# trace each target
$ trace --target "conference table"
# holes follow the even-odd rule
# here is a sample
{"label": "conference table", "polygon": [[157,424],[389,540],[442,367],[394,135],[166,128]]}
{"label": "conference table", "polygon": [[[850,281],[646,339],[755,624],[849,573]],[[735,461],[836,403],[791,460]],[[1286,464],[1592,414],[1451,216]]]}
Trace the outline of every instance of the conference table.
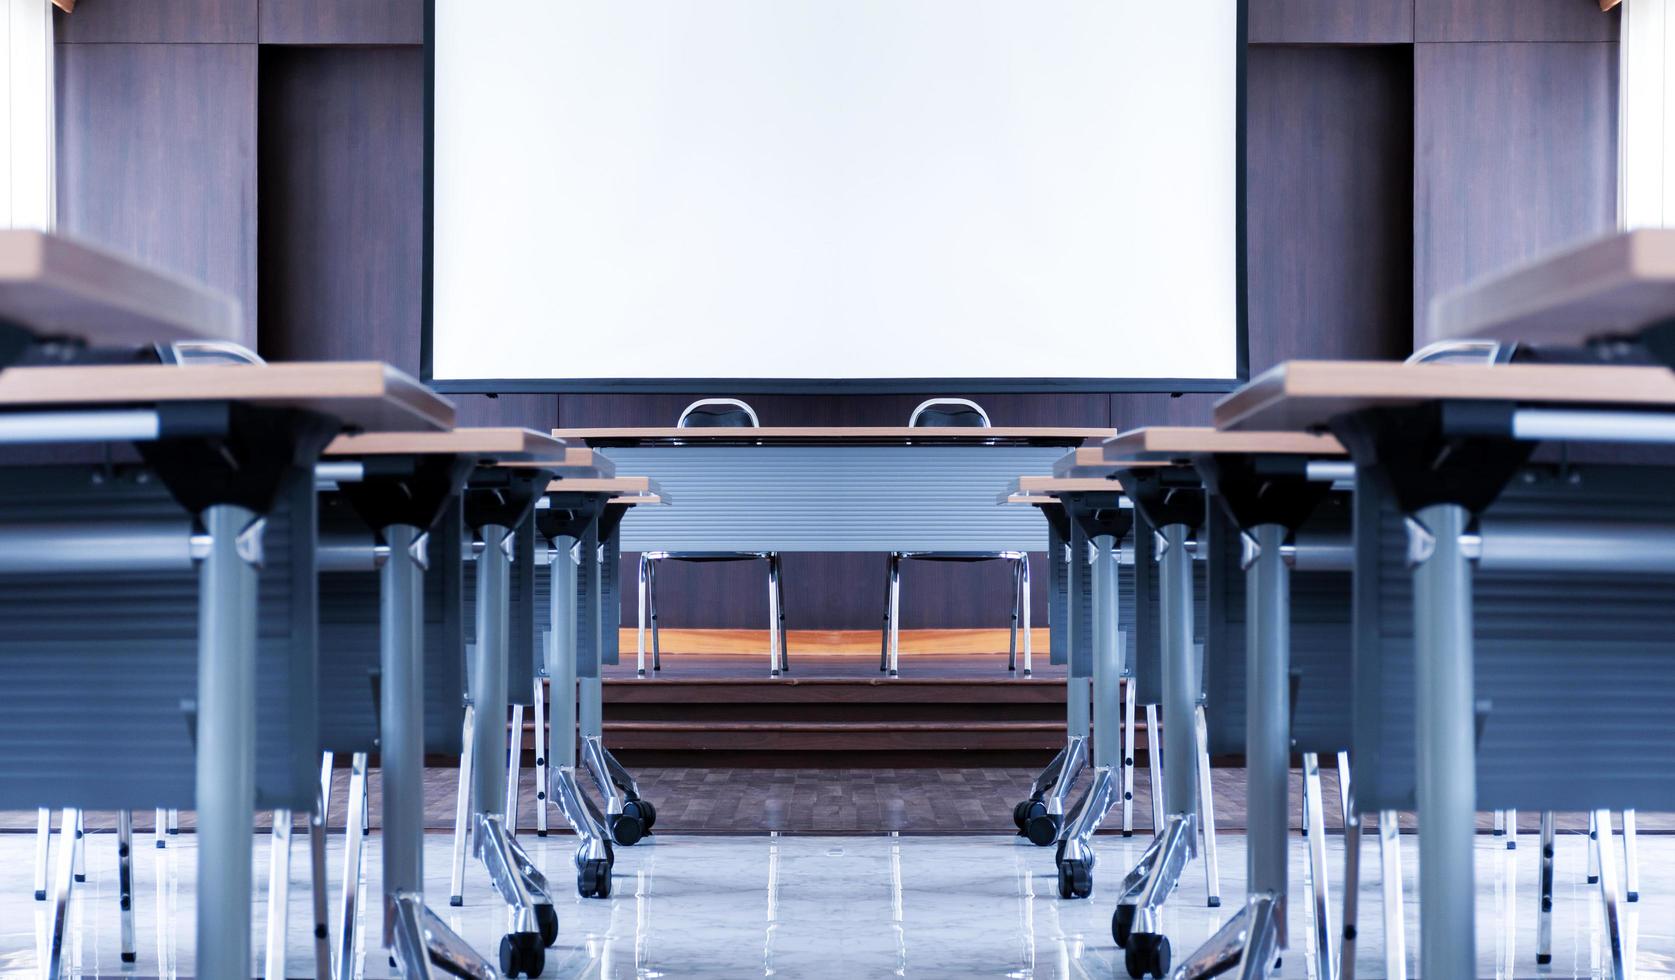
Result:
{"label": "conference table", "polygon": [[[1675,764],[1675,724],[1666,708],[1675,692],[1668,596],[1675,587],[1675,511],[1667,459],[1630,465],[1531,459],[1538,442],[1664,442],[1675,421],[1675,374],[1662,367],[1517,364],[1486,366],[1293,361],[1270,370],[1216,406],[1216,424],[1228,430],[1333,431],[1355,462],[1356,684],[1381,684],[1388,697],[1356,719],[1356,793],[1369,809],[1417,809],[1420,831],[1421,966],[1424,976],[1475,974],[1473,838],[1477,809],[1589,810],[1601,827],[1599,874],[1614,962],[1623,969],[1616,858],[1609,845],[1610,810],[1675,805],[1675,787],[1657,774]],[[1565,717],[1565,738],[1551,738],[1554,717]]]}
{"label": "conference table", "polygon": [[[64,807],[67,829],[82,809],[194,808],[198,817],[197,969],[204,975],[241,976],[250,966],[251,819],[256,809],[308,809],[317,794],[313,463],[341,430],[436,429],[452,425],[453,408],[410,378],[380,363],[218,366],[123,365],[7,368],[0,376],[0,442],[133,444],[142,462],[93,466],[12,467],[0,472],[0,531],[7,563],[4,711],[8,742],[35,747],[0,777],[0,796],[23,804]],[[73,846],[61,849],[51,969],[59,965]],[[95,733],[85,725],[87,716],[104,720]]]}
{"label": "conference table", "polygon": [[[1161,482],[1184,487],[1200,481],[1208,497],[1202,532],[1194,550],[1206,566],[1207,629],[1201,681],[1206,700],[1198,718],[1202,740],[1199,779],[1203,812],[1210,813],[1207,750],[1244,753],[1247,759],[1247,901],[1217,934],[1179,968],[1186,977],[1210,976],[1242,963],[1242,976],[1265,976],[1286,944],[1290,757],[1293,751],[1303,752],[1316,937],[1323,977],[1337,976],[1326,875],[1324,826],[1318,754],[1339,754],[1348,748],[1349,640],[1350,595],[1343,541],[1348,528],[1332,522],[1334,483],[1344,477],[1343,448],[1331,437],[1300,433],[1228,433],[1206,428],[1152,427],[1123,432],[1103,444],[1107,472],[1119,473],[1140,461],[1152,463]],[[1291,578],[1295,570],[1306,584],[1297,594],[1307,602],[1293,643]],[[1136,955],[1128,963],[1132,975],[1143,975],[1148,964]],[[1172,719],[1188,706],[1183,702],[1166,706]],[[1180,580],[1164,576],[1165,589],[1176,589]],[[1249,638],[1233,635],[1240,625],[1249,627]],[[1237,578],[1242,568],[1249,580],[1241,589]],[[1130,938],[1128,948],[1147,951]]]}
{"label": "conference table", "polygon": [[[1106,429],[1049,427],[823,427],[669,428],[556,429],[553,434],[568,444],[604,450],[623,471],[649,476],[680,502],[677,507],[637,509],[623,520],[620,545],[623,551],[722,552],[1041,552],[1047,545],[1041,521],[1021,508],[995,507],[995,491],[1022,473],[1046,473],[1066,449],[1112,434]],[[1062,650],[1053,650],[1053,663],[1062,663]]]}

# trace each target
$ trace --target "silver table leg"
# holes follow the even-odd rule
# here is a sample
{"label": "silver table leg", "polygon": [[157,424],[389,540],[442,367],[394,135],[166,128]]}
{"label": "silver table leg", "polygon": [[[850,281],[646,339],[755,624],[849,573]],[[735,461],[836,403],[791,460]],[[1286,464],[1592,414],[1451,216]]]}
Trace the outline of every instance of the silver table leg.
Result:
{"label": "silver table leg", "polygon": [[1026,679],[1033,676],[1032,596],[1029,554],[1025,552],[1020,560],[1021,592],[1020,606],[1022,619],[1023,642],[1023,675]]}
{"label": "silver table leg", "polygon": [[[1344,980],[1354,980],[1356,972],[1355,962],[1358,928],[1359,891],[1361,876],[1362,821],[1351,794],[1347,811],[1348,817],[1344,830],[1345,848],[1345,877],[1342,924],[1339,940],[1339,976]],[[1347,769],[1341,771],[1347,776]]]}
{"label": "silver table leg", "polygon": [[1421,975],[1428,977],[1469,977],[1476,973],[1474,845],[1476,797],[1471,569],[1459,543],[1470,517],[1465,508],[1452,504],[1438,504],[1421,509],[1410,524],[1410,552],[1413,556],[1416,704],[1416,790],[1420,840]]}
{"label": "silver table leg", "polygon": [[252,969],[251,930],[255,739],[257,567],[260,562],[263,524],[250,509],[223,503],[207,508],[201,516],[210,537],[210,547],[199,568],[200,582],[196,760],[197,858],[196,969],[202,977],[246,977]]}
{"label": "silver table leg", "polygon": [[558,768],[574,768],[577,760],[577,684],[576,680],[577,632],[577,581],[576,538],[561,535],[555,542],[556,557],[550,567],[552,577],[549,599],[551,630],[548,637],[548,675],[551,679],[551,713],[548,748],[549,772]]}
{"label": "silver table leg", "polygon": [[286,948],[287,937],[291,846],[291,810],[281,809],[273,812],[270,859],[264,978],[283,978],[288,976]]}
{"label": "silver table leg", "polygon": [[[637,677],[646,677],[646,640],[650,560],[643,552],[638,560],[637,571]],[[552,594],[556,594],[556,584]]]}
{"label": "silver table leg", "polygon": [[161,849],[166,847],[166,842],[168,819],[168,811],[164,808],[159,807],[154,809],[154,829],[155,847]]}
{"label": "silver table leg", "polygon": [[1637,902],[1639,897],[1639,866],[1637,852],[1636,810],[1626,808],[1622,813],[1624,837],[1626,896],[1627,902]]}
{"label": "silver table leg", "polygon": [[889,564],[888,635],[888,675],[892,677],[899,676],[899,663],[900,579],[901,557],[897,554],[892,554]]}
{"label": "silver table leg", "polygon": [[1305,804],[1309,815],[1310,827],[1308,834],[1309,878],[1313,894],[1312,913],[1316,951],[1322,980],[1335,980],[1337,973],[1337,945],[1333,938],[1335,930],[1332,921],[1326,854],[1322,793],[1318,755],[1314,753],[1304,753],[1303,758]]}
{"label": "silver table leg", "polygon": [[1129,670],[1124,681],[1124,748],[1122,782],[1123,796],[1122,822],[1121,829],[1124,837],[1132,836],[1133,828],[1133,807],[1137,750],[1136,745],[1136,687],[1133,671]]}
{"label": "silver table leg", "polygon": [[1162,761],[1163,751],[1160,736],[1159,712],[1157,705],[1147,704],[1144,709],[1148,757],[1148,767],[1150,782],[1150,794],[1154,833],[1160,832],[1165,822]]}
{"label": "silver table leg", "polygon": [[1169,960],[1169,944],[1161,932],[1161,907],[1178,884],[1180,875],[1196,851],[1198,810],[1195,711],[1198,696],[1197,669],[1193,631],[1193,590],[1191,556],[1186,547],[1187,526],[1172,523],[1161,530],[1160,593],[1164,709],[1169,722],[1162,738],[1169,763],[1163,774],[1164,821],[1151,846],[1123,883],[1112,928],[1126,949],[1130,971]]}
{"label": "silver table leg", "polygon": [[1094,559],[1091,571],[1093,652],[1092,704],[1093,764],[1099,767],[1117,767],[1121,759],[1121,729],[1119,713],[1121,702],[1121,681],[1125,651],[1121,643],[1116,544],[1112,535],[1099,535],[1093,539]]}
{"label": "silver table leg", "polygon": [[[331,962],[332,953],[329,926],[329,904],[326,849],[327,815],[324,789],[318,793],[315,805],[309,817],[309,837],[315,973],[316,977],[333,977]],[[329,768],[323,780],[329,781]]]}
{"label": "silver table leg", "polygon": [[1263,524],[1249,532],[1252,560],[1247,568],[1246,615],[1247,899],[1244,906],[1211,940],[1185,961],[1185,976],[1211,976],[1235,960],[1244,964],[1243,976],[1266,976],[1280,952],[1287,948],[1289,786],[1291,741],[1290,724],[1290,572],[1281,555],[1287,529],[1277,524]]}
{"label": "silver table leg", "polygon": [[1551,964],[1555,842],[1555,812],[1543,811],[1540,818],[1540,852],[1537,943],[1536,962],[1540,965]]}
{"label": "silver table leg", "polygon": [[521,776],[521,755],[523,744],[524,706],[520,704],[511,704],[511,722],[508,734],[506,796],[503,810],[507,832],[516,838]]}
{"label": "silver table leg", "polygon": [[1195,709],[1194,716],[1198,763],[1199,815],[1207,894],[1207,907],[1216,908],[1221,906],[1213,790],[1207,736],[1207,724],[1204,706],[1199,704]]}

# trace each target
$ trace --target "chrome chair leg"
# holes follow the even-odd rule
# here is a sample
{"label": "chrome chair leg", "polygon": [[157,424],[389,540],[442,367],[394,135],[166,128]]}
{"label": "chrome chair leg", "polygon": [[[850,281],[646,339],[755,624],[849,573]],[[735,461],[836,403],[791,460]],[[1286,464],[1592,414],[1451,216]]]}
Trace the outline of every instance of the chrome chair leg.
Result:
{"label": "chrome chair leg", "polygon": [[657,574],[658,562],[654,560],[648,566],[648,596],[652,649],[652,669],[654,674],[660,673],[661,668],[660,623],[657,600]]}
{"label": "chrome chair leg", "polygon": [[336,972],[337,980],[352,980],[355,974],[354,964],[359,915],[358,900],[359,886],[364,864],[364,815],[366,808],[367,753],[355,752],[352,756],[346,817],[341,899],[339,911],[340,930]]}
{"label": "chrome chair leg", "polygon": [[899,553],[891,555],[889,579],[888,675],[892,677],[899,676],[900,593],[900,573],[902,560]]}
{"label": "chrome chair leg", "polygon": [[312,911],[316,977],[332,977],[331,958],[332,954],[329,926],[329,889],[326,848],[327,822],[326,798],[323,789],[317,796],[315,806],[310,814],[308,827],[312,892]]}
{"label": "chrome chair leg", "polygon": [[1337,976],[1337,945],[1333,938],[1335,931],[1332,923],[1321,784],[1318,754],[1303,753],[1304,807],[1308,815],[1308,868],[1313,900],[1312,907],[1315,943],[1322,980],[1334,980]]}
{"label": "chrome chair leg", "polygon": [[1342,824],[1346,831],[1349,827],[1353,810],[1352,802],[1350,761],[1348,751],[1338,751],[1337,756],[1338,791]]}
{"label": "chrome chair leg", "polygon": [[1162,761],[1162,740],[1160,736],[1158,706],[1147,704],[1145,708],[1147,743],[1154,833],[1160,833],[1164,825]]}
{"label": "chrome chair leg", "polygon": [[1626,808],[1622,813],[1624,840],[1626,898],[1628,902],[1639,902],[1639,867],[1637,855],[1637,845],[1636,810]]}
{"label": "chrome chair leg", "polygon": [[1619,902],[1621,894],[1611,815],[1610,810],[1596,810],[1590,815],[1597,834],[1600,893],[1603,905],[1606,935],[1611,961],[1611,975],[1614,980],[1627,980],[1633,971],[1626,957],[1625,925]]}
{"label": "chrome chair leg", "polygon": [[456,817],[451,856],[452,860],[449,905],[455,907],[463,905],[464,871],[467,839],[470,829],[471,796],[474,720],[474,708],[468,704],[463,712],[462,752],[460,758],[456,799]]}
{"label": "chrome chair leg", "polygon": [[286,955],[291,847],[291,810],[281,809],[273,812],[268,893],[267,926],[264,978],[283,978],[288,976]]}
{"label": "chrome chair leg", "polygon": [[53,882],[55,895],[50,931],[48,959],[46,975],[49,980],[56,980],[63,976],[63,962],[68,924],[68,907],[75,878],[74,873],[75,858],[72,835],[80,820],[80,811],[72,808],[66,808],[61,811],[62,840]]}
{"label": "chrome chair leg", "polygon": [[1199,813],[1207,891],[1207,906],[1213,908],[1220,907],[1221,902],[1212,782],[1207,737],[1207,724],[1204,705],[1198,705],[1195,709],[1196,742],[1198,751]]}
{"label": "chrome chair leg", "polygon": [[647,622],[649,597],[649,560],[646,554],[642,553],[638,561],[637,576],[637,677],[646,676],[646,654]]}
{"label": "chrome chair leg", "polygon": [[137,955],[135,931],[134,895],[132,812],[125,809],[117,812],[118,859],[118,897],[120,916],[120,961],[127,964],[136,963]]}
{"label": "chrome chair leg", "polygon": [[1403,907],[1403,886],[1398,813],[1392,809],[1378,812],[1377,823],[1379,837],[1385,960],[1385,974],[1392,980],[1406,980],[1405,930],[1405,915]]}
{"label": "chrome chair leg", "polygon": [[517,824],[521,775],[521,758],[523,739],[524,705],[514,703],[511,707],[511,725],[509,731],[506,794],[504,803],[505,825],[508,834],[515,839],[517,832]]}
{"label": "chrome chair leg", "polygon": [[38,808],[37,813],[38,822],[37,827],[34,884],[34,898],[38,901],[45,901],[47,897],[49,857],[51,830],[51,811],[46,808]]}
{"label": "chrome chair leg", "polygon": [[73,837],[74,879],[78,884],[86,882],[85,857],[86,844],[85,840],[84,811],[77,809]]}
{"label": "chrome chair leg", "polygon": [[1599,830],[1590,813],[1590,821],[1588,834],[1589,840],[1588,849],[1589,859],[1587,877],[1587,884],[1598,884],[1600,874],[1599,851],[1599,845],[1600,837]]}
{"label": "chrome chair leg", "polygon": [[533,684],[533,716],[535,751],[535,783],[534,792],[536,811],[536,830],[538,838],[548,836],[547,749],[548,744],[546,702],[546,678],[538,673]]}
{"label": "chrome chair leg", "polygon": [[1124,693],[1124,721],[1122,795],[1123,802],[1121,831],[1124,837],[1131,837],[1133,832],[1133,808],[1137,754],[1136,731],[1136,687],[1132,673],[1123,681]]}
{"label": "chrome chair leg", "polygon": [[1018,647],[1018,634],[1021,612],[1021,564],[1012,561],[1010,570],[1011,576],[1013,604],[1010,621],[1009,643],[1007,671],[1015,673]]}
{"label": "chrome chair leg", "polygon": [[1345,842],[1345,876],[1342,921],[1339,942],[1338,964],[1340,980],[1354,980],[1358,918],[1361,854],[1362,822],[1351,793],[1344,826]]}
{"label": "chrome chair leg", "polygon": [[1022,617],[1023,643],[1023,674],[1025,678],[1031,678],[1033,670],[1032,604],[1030,566],[1028,553],[1024,552],[1019,562],[1021,570],[1021,596],[1019,601]]}
{"label": "chrome chair leg", "polygon": [[1552,916],[1554,896],[1555,824],[1555,812],[1543,811],[1540,817],[1540,863],[1538,877],[1539,887],[1536,961],[1538,965],[1551,964],[1552,932]]}
{"label": "chrome chair leg", "polygon": [[769,613],[769,637],[770,677],[778,677],[781,673],[779,597],[777,586],[776,560],[770,555],[767,559],[768,571],[767,582]]}

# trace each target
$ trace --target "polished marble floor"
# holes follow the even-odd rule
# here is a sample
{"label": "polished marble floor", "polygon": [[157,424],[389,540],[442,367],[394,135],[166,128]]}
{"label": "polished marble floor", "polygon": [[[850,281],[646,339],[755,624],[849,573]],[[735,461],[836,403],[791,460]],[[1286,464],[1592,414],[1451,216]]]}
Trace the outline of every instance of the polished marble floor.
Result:
{"label": "polished marble floor", "polygon": [[[554,882],[562,932],[547,957],[547,977],[939,977],[1126,977],[1110,933],[1111,902],[1097,885],[1116,879],[1141,852],[1143,838],[1100,837],[1094,898],[1067,902],[1056,897],[1051,852],[1003,837],[665,836],[619,852],[612,899],[583,901],[571,890],[570,837],[522,838]],[[1608,977],[1597,888],[1585,885],[1585,837],[1566,833],[1559,841],[1552,967],[1535,966],[1537,849],[1533,835],[1511,852],[1497,838],[1481,836],[1477,852],[1480,975],[1511,977]],[[90,834],[86,881],[73,900],[68,962],[71,976],[192,976],[193,850],[189,833],[159,851],[147,835],[136,840],[137,965],[120,963],[114,836]],[[1626,906],[1628,931],[1640,977],[1675,976],[1675,837],[1641,836],[1641,902]],[[0,977],[34,977],[50,904],[31,900],[32,836],[0,833]],[[446,907],[449,837],[427,836],[427,887],[437,911],[478,948],[492,953],[507,919],[479,867],[469,866],[465,907]],[[1226,911],[1206,908],[1204,871],[1190,867],[1165,919],[1178,956],[1207,937]],[[1384,976],[1378,852],[1369,840],[1364,851],[1358,971],[1361,977]],[[1283,976],[1316,976],[1302,839],[1293,838],[1292,954],[1285,959]],[[305,845],[298,834],[291,878],[289,975],[312,976]],[[376,937],[377,846],[374,834],[361,893],[367,918],[355,960],[366,977],[390,976],[385,956],[365,944]],[[1241,834],[1219,836],[1222,893],[1231,897],[1243,892],[1244,844]],[[1414,955],[1416,839],[1402,839],[1409,962]],[[1343,851],[1340,836],[1329,838],[1330,909],[1340,913]],[[334,909],[341,881],[341,837],[333,836],[330,863]],[[257,901],[253,931],[259,965],[266,902]],[[266,889],[266,838],[258,838],[257,887]]]}

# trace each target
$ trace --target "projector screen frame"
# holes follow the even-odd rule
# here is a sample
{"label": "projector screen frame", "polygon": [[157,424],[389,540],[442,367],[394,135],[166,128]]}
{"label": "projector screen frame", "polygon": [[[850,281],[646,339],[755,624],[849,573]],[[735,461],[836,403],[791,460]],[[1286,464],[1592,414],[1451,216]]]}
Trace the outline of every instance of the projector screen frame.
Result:
{"label": "projector screen frame", "polygon": [[[562,393],[583,394],[629,393],[734,394],[833,394],[866,395],[952,391],[974,394],[1007,393],[1166,393],[1171,394],[1231,392],[1249,380],[1246,188],[1248,0],[1236,0],[1235,163],[1235,286],[1236,372],[1234,378],[1067,378],[962,378],[952,377],[839,379],[825,378],[501,378],[437,379],[433,372],[435,112],[435,0],[425,0],[424,51],[425,55],[423,214],[420,379],[437,392],[468,394]],[[1074,339],[1064,339],[1067,349],[1073,350]]]}

